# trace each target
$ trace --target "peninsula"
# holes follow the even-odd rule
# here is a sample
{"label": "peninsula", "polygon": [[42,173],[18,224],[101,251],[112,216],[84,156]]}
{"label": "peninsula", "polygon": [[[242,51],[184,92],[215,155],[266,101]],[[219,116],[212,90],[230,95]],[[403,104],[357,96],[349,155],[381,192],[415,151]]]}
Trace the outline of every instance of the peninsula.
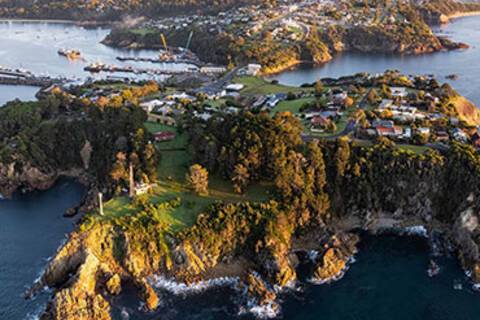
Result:
{"label": "peninsula", "polygon": [[169,283],[234,283],[239,293],[239,304],[260,316],[273,316],[282,310],[278,297],[283,290],[299,283],[298,265],[309,266],[311,282],[323,283],[339,279],[348,268],[362,232],[410,232],[417,229],[455,253],[474,283],[480,282],[480,258],[478,254],[480,159],[479,110],[448,85],[443,85],[430,76],[406,76],[393,70],[377,75],[359,74],[337,79],[324,79],[302,87],[286,87],[251,76],[237,75],[221,97],[214,98],[200,92],[180,92],[150,83],[99,82],[67,88],[56,87],[35,103],[14,102],[2,108],[0,189],[6,196],[16,190],[47,188],[61,175],[77,176],[90,186],[90,196],[78,210],[84,214],[79,225],[49,263],[40,279],[26,295],[32,297],[45,286],[53,289],[52,298],[41,319],[111,319],[112,298],[131,285],[135,287],[146,311],[156,310]]}

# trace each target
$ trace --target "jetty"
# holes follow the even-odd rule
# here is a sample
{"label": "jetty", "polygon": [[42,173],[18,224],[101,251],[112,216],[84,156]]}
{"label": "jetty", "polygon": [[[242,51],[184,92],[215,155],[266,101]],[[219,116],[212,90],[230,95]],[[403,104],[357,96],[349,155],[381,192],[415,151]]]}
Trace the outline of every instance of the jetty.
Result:
{"label": "jetty", "polygon": [[93,73],[105,72],[112,73],[128,73],[141,74],[164,75],[170,75],[193,74],[201,73],[206,74],[221,74],[227,71],[226,67],[221,66],[205,65],[201,67],[194,65],[190,64],[177,68],[168,68],[164,67],[156,68],[137,68],[130,66],[126,66],[108,65],[100,63],[95,63],[85,67],[84,70]]}
{"label": "jetty", "polygon": [[178,59],[174,58],[168,59],[155,58],[143,57],[124,57],[118,56],[120,57],[116,57],[116,59],[122,62],[146,62],[158,64],[186,64],[193,65],[199,68],[205,66],[206,64],[201,62],[200,60],[186,59]]}
{"label": "jetty", "polygon": [[59,79],[53,78],[46,76],[37,76],[30,72],[25,70],[19,69],[12,69],[8,68],[0,67],[0,85],[22,85],[44,87],[48,87],[56,83],[62,83],[66,81],[66,79]]}

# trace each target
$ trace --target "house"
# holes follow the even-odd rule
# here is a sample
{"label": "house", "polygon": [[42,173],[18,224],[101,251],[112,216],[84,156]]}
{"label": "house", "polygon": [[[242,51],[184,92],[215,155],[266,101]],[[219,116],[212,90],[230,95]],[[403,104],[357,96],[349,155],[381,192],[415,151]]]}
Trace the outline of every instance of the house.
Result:
{"label": "house", "polygon": [[392,107],[393,105],[393,100],[387,99],[383,99],[379,106],[379,109],[387,109]]}
{"label": "house", "polygon": [[405,129],[404,127],[404,131],[402,137],[403,139],[407,139],[407,140],[412,138],[412,129],[410,127],[406,127]]}
{"label": "house", "polygon": [[431,130],[429,129],[431,128],[425,127],[421,127],[417,129],[418,134],[426,136],[430,135]]}
{"label": "house", "polygon": [[167,131],[161,131],[159,132],[153,134],[153,135],[156,142],[161,142],[170,141],[176,138],[176,134],[175,132]]}
{"label": "house", "polygon": [[218,66],[205,66],[200,68],[200,72],[202,73],[209,74],[221,74],[226,72],[228,70],[224,67]]}
{"label": "house", "polygon": [[447,142],[451,139],[450,138],[447,132],[443,131],[438,131],[436,134],[436,141],[439,142]]}
{"label": "house", "polygon": [[255,108],[259,108],[261,107],[267,102],[268,98],[266,96],[262,96],[260,97],[253,103],[252,107]]}
{"label": "house", "polygon": [[394,126],[394,122],[390,120],[374,120],[372,124],[372,126],[376,128],[377,127],[389,127],[389,128]]}
{"label": "house", "polygon": [[408,94],[407,89],[404,87],[392,87],[391,89],[392,95],[393,97],[398,98],[405,98]]}
{"label": "house", "polygon": [[248,65],[245,72],[246,75],[255,76],[261,71],[262,66],[258,64],[248,64]]}
{"label": "house", "polygon": [[402,127],[398,126],[386,127],[382,126],[378,126],[375,128],[378,136],[391,137],[398,137],[402,135],[403,134],[403,130]]}
{"label": "house", "polygon": [[463,130],[458,128],[454,128],[452,132],[452,135],[455,140],[462,142],[467,142],[468,140],[468,136]]}
{"label": "house", "polygon": [[140,104],[140,106],[145,112],[150,113],[157,107],[160,106],[164,105],[165,103],[164,101],[156,99],[153,100],[144,102]]}
{"label": "house", "polygon": [[167,97],[167,99],[172,100],[184,100],[195,101],[196,99],[196,98],[187,94],[183,92],[184,93],[177,94],[179,93],[173,94]]}
{"label": "house", "polygon": [[310,122],[313,129],[314,128],[319,128],[324,129],[331,125],[331,120],[328,118],[321,116],[316,116],[312,118]]}
{"label": "house", "polygon": [[343,105],[348,96],[347,93],[341,90],[336,90],[333,92],[333,96],[332,99],[334,103],[334,104],[338,104]]}
{"label": "house", "polygon": [[450,117],[449,120],[450,124],[453,126],[458,126],[460,122],[458,118],[454,117]]}
{"label": "house", "polygon": [[266,105],[267,107],[272,109],[276,107],[276,106],[281,100],[282,99],[276,96],[278,95],[271,95],[269,96],[268,97],[268,101],[267,99]]}

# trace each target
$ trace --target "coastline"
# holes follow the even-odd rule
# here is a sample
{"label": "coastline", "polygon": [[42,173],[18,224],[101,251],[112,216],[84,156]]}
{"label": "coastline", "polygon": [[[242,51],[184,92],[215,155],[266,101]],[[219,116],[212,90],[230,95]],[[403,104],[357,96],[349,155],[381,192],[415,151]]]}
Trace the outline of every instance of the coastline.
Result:
{"label": "coastline", "polygon": [[464,17],[475,16],[480,16],[480,10],[476,11],[464,12],[458,12],[453,14],[447,15],[447,17],[449,20],[453,20]]}
{"label": "coastline", "polygon": [[0,23],[36,23],[59,24],[63,24],[74,25],[82,27],[93,27],[112,26],[116,21],[104,21],[84,20],[80,21],[80,20],[56,19],[41,19],[19,18],[0,18]]}

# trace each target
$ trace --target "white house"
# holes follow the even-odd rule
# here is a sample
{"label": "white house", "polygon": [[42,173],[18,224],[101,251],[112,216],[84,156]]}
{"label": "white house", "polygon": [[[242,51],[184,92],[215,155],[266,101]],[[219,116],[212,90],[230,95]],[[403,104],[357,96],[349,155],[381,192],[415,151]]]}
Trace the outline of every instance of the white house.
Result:
{"label": "white house", "polygon": [[407,89],[404,87],[392,87],[391,89],[393,98],[394,97],[398,97],[403,98],[407,96],[408,94]]}
{"label": "white house", "polygon": [[140,104],[140,106],[145,112],[150,113],[157,107],[159,106],[163,106],[165,103],[164,101],[156,99],[153,100],[144,102]]}
{"label": "white house", "polygon": [[249,64],[247,67],[246,71],[246,75],[255,76],[259,73],[262,67],[261,65],[257,64]]}

